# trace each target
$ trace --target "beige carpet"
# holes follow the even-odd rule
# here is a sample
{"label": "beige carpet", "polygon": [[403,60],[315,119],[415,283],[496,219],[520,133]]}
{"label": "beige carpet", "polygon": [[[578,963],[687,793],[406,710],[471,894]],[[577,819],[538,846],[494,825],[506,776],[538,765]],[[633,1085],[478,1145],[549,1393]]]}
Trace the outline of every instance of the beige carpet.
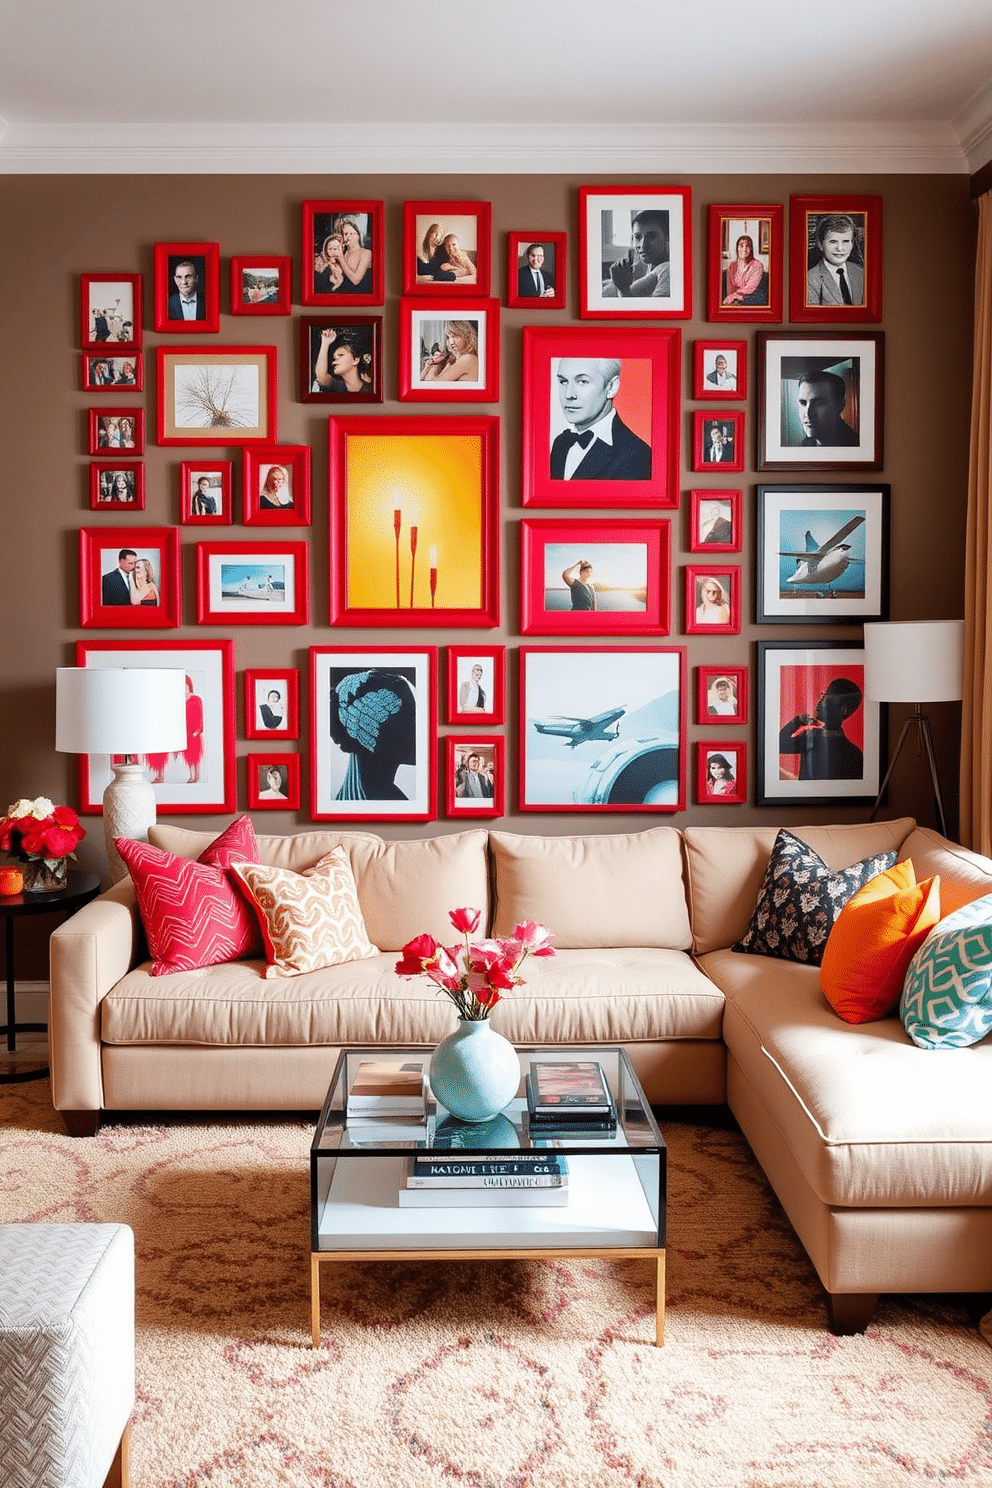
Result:
{"label": "beige carpet", "polygon": [[0,1220],[127,1222],[137,1242],[138,1400],[133,1433],[134,1488],[620,1488],[856,1488],[943,1481],[987,1487],[992,1481],[992,1352],[963,1310],[934,1298],[884,1300],[866,1336],[838,1340],[827,1333],[818,1282],[743,1141],[734,1132],[671,1125],[668,1344],[654,1349],[652,1269],[639,1263],[471,1263],[324,1268],[323,1345],[309,1347],[308,1126],[290,1122],[109,1127],[92,1141],[66,1138],[43,1083],[0,1091]]}

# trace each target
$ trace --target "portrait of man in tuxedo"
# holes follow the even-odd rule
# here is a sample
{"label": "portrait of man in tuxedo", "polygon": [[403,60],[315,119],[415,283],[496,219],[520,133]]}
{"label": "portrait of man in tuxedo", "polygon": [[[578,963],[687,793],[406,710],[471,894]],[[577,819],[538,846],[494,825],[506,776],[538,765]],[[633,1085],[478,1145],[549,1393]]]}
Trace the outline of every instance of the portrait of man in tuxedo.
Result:
{"label": "portrait of man in tuxedo", "polygon": [[553,257],[549,260],[544,244],[532,243],[526,248],[526,262],[521,264],[518,270],[518,297],[523,298],[553,298],[555,294],[554,262]]}
{"label": "portrait of man in tuxedo", "polygon": [[613,406],[621,384],[622,362],[615,359],[562,357],[555,374],[562,413],[571,428],[558,433],[550,446],[550,478],[558,480],[647,480],[651,478],[652,460],[651,448],[622,421]]}
{"label": "portrait of man in tuxedo", "polygon": [[204,293],[202,287],[202,264],[191,258],[180,258],[169,265],[175,289],[168,297],[168,319],[172,321],[204,321],[207,317]]}
{"label": "portrait of man in tuxedo", "polygon": [[125,548],[120,550],[116,567],[102,575],[101,588],[101,601],[104,606],[131,606],[131,578],[137,558],[135,550]]}

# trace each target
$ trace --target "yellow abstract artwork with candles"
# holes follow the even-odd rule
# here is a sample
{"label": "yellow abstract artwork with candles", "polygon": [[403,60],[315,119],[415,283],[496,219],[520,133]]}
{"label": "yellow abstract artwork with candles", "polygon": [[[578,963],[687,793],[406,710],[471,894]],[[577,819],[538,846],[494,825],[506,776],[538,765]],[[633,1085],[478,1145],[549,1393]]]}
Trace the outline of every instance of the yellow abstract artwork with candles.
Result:
{"label": "yellow abstract artwork with candles", "polygon": [[478,609],[482,603],[483,522],[482,439],[476,435],[350,435],[347,444],[347,607],[358,609]]}

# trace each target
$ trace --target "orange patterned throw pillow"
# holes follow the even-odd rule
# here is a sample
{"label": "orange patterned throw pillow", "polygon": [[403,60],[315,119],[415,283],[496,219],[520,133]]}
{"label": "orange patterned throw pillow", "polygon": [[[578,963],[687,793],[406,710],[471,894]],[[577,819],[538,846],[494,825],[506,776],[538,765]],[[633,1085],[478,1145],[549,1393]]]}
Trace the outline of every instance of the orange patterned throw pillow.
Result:
{"label": "orange patterned throw pillow", "polygon": [[232,870],[241,879],[256,907],[266,949],[266,978],[290,977],[330,966],[375,956],[379,951],[368,939],[348,857],[343,848],[336,847],[303,873],[264,865],[241,863],[232,865]]}
{"label": "orange patterned throw pillow", "polygon": [[826,943],[821,968],[821,986],[827,1000],[842,1019],[854,1024],[876,1020],[893,1012],[899,1000],[906,971],[914,955],[940,918],[939,877],[917,884],[912,861],[904,860],[870,880],[841,910]]}

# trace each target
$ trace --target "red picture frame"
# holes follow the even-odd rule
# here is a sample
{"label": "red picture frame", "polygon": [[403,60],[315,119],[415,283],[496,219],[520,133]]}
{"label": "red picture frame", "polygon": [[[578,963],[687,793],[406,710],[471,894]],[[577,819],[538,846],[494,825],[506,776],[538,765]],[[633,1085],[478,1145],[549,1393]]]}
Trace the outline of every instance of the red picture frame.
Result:
{"label": "red picture frame", "polygon": [[[741,571],[739,565],[686,565],[684,571],[684,633],[689,634],[739,634],[741,626]],[[713,584],[720,588],[720,597],[704,592]],[[713,613],[713,618],[704,615],[705,609]],[[726,619],[720,618],[726,611]]]}
{"label": "red picture frame", "polygon": [[[500,734],[470,734],[461,736],[447,735],[445,741],[445,815],[454,818],[495,818],[503,815],[505,796],[505,740]],[[478,755],[483,767],[472,772],[481,778],[482,790],[491,789],[492,795],[465,794],[471,787],[466,784],[467,760]]]}
{"label": "red picture frame", "polygon": [[[233,524],[233,462],[205,459],[180,462],[180,518],[183,525],[212,526],[229,526]],[[201,491],[200,481],[206,481],[206,488]]]}
{"label": "red picture frame", "polygon": [[[153,292],[154,330],[160,333],[190,335],[218,333],[220,324],[219,244],[206,242],[164,242],[154,244],[153,265],[154,274]],[[180,298],[185,291],[195,301],[196,317],[188,320],[184,317]],[[185,259],[192,263],[192,274],[183,268]],[[176,276],[184,271],[186,276],[181,286]]]}
{"label": "red picture frame", "polygon": [[[523,507],[561,507],[676,508],[679,503],[679,394],[681,374],[681,331],[674,327],[610,327],[523,327]],[[612,451],[601,444],[596,462],[598,474],[586,479],[577,470],[572,479],[558,473],[565,437],[580,419],[582,405],[593,414],[606,398],[612,405],[623,436],[614,440],[616,479],[609,474]],[[569,383],[559,380],[560,363],[564,360],[600,363],[601,395],[590,389],[572,393]],[[621,361],[619,380],[610,377],[603,361]],[[576,419],[566,419],[565,404],[574,402]],[[558,380],[558,394],[553,393],[552,380]]]}
{"label": "red picture frame", "polygon": [[[384,301],[384,265],[383,202],[348,198],[337,200],[312,200],[302,202],[301,300],[305,306],[344,306],[381,305]],[[349,220],[359,239],[345,247],[345,226]],[[357,263],[345,266],[342,261],[345,254],[355,255],[355,248],[360,250]],[[328,246],[331,239],[340,237],[340,251],[332,255]],[[349,273],[361,273],[358,280],[349,279]],[[372,254],[365,262],[364,253]]]}
{"label": "red picture frame", "polygon": [[[692,319],[692,195],[690,186],[619,186],[579,187],[579,246],[580,318],[642,319]],[[650,213],[657,219],[637,235],[637,217]]]}
{"label": "red picture frame", "polygon": [[[273,445],[264,447],[246,447],[243,452],[242,487],[242,521],[245,526],[283,527],[309,525],[311,513],[311,453],[309,445]],[[291,500],[286,506],[276,505],[282,494],[283,487],[287,487]]]}
{"label": "red picture frame", "polygon": [[89,487],[90,509],[94,511],[137,511],[145,509],[145,472],[143,462],[102,460],[91,462]]}
{"label": "red picture frame", "polygon": [[232,255],[230,262],[230,312],[234,315],[262,316],[287,315],[291,313],[292,299],[292,260],[288,255]]}
{"label": "red picture frame", "polygon": [[[528,232],[510,231],[507,235],[506,262],[506,303],[509,308],[545,311],[565,308],[567,279],[567,234],[563,232]],[[539,247],[543,250],[540,260],[530,264],[530,249]],[[544,286],[544,294],[539,293],[533,271],[536,267]]]}
{"label": "red picture frame", "polygon": [[[261,754],[249,753],[246,758],[247,798],[249,810],[299,810],[301,801],[300,756],[295,753],[271,753]],[[276,786],[275,781],[269,778],[269,771],[277,771],[280,776],[280,786]],[[278,795],[269,794],[276,789],[282,792]]]}
{"label": "red picture frame", "polygon": [[144,408],[120,406],[112,408],[91,408],[87,410],[88,424],[88,454],[109,458],[113,451],[121,451],[123,458],[128,459],[144,453],[145,437]]}
{"label": "red picture frame", "polygon": [[[300,402],[346,404],[381,403],[383,397],[381,358],[381,318],[376,316],[305,316],[300,318]],[[340,377],[335,370],[335,353],[344,346],[344,361]],[[321,356],[324,331],[335,333],[327,338],[327,351]],[[318,375],[329,379],[327,387],[319,385]]]}
{"label": "red picture frame", "polygon": [[[730,473],[743,471],[745,467],[744,435],[745,411],[720,408],[692,412],[692,468],[694,472]],[[718,450],[720,458],[711,458]]]}
{"label": "red picture frame", "polygon": [[183,346],[174,348],[162,346],[157,347],[158,444],[165,446],[266,444],[275,442],[277,418],[277,355],[275,346]]}
{"label": "red picture frame", "polygon": [[[784,209],[782,203],[739,204],[711,204],[708,208],[708,321],[713,322],[781,322],[783,317]],[[738,269],[740,241],[743,237],[750,240],[752,253]],[[753,264],[760,264],[765,273],[755,282]]]}
{"label": "red picture frame", "polygon": [[526,519],[521,522],[521,633],[543,635],[666,635],[670,633],[671,534],[669,520],[582,520]]}
{"label": "red picture frame", "polygon": [[730,805],[747,803],[748,778],[747,765],[747,742],[742,740],[712,742],[708,739],[696,742],[696,803],[702,805]]}
{"label": "red picture frame", "polygon": [[[392,646],[314,647],[310,647],[310,770],[312,819],[372,823],[387,821],[421,822],[435,819],[437,809],[436,648]],[[373,738],[353,732],[362,709],[340,708],[342,702],[354,705],[368,690],[392,692],[397,702]]]}
{"label": "red picture frame", "polygon": [[306,625],[309,619],[309,545],[306,541],[273,542],[200,542],[196,544],[197,602],[197,623],[232,625]]}
{"label": "red picture frame", "polygon": [[[299,675],[296,668],[257,668],[244,671],[244,738],[251,739],[295,740],[299,738]],[[277,694],[275,700],[269,695],[273,692]]]}
{"label": "red picture frame", "polygon": [[[403,225],[403,294],[429,297],[441,295],[457,298],[489,297],[491,281],[491,203],[483,201],[446,200],[409,200],[404,202]],[[474,266],[474,273],[462,273],[459,263],[447,269],[441,257],[451,260],[451,252],[445,253],[446,240],[456,238],[462,261]]]}
{"label": "red picture frame", "polygon": [[446,417],[329,418],[330,505],[330,621],[331,625],[427,627],[496,627],[499,623],[498,455],[499,419],[477,414]]}
{"label": "red picture frame", "polygon": [[686,800],[686,646],[570,646],[520,647],[519,756],[518,806],[521,812],[651,813],[683,811]]}
{"label": "red picture frame", "polygon": [[696,553],[740,552],[742,547],[743,517],[742,490],[701,490],[690,490],[689,535],[688,551]]}
{"label": "red picture frame", "polygon": [[[747,392],[748,345],[746,341],[720,339],[697,339],[693,344],[693,398],[699,400],[735,401],[746,399]],[[725,366],[721,369],[719,364],[721,357]]]}
{"label": "red picture frame", "polygon": [[[723,667],[709,665],[696,667],[696,725],[717,726],[744,725],[748,720],[748,699],[749,673],[746,667],[737,666]],[[726,688],[720,687],[723,682],[728,684]],[[728,705],[732,705],[730,712],[726,711]]]}
{"label": "red picture frame", "polygon": [[[150,772],[159,813],[180,814],[234,812],[236,805],[236,771],[234,729],[234,642],[229,639],[145,639],[137,641],[114,639],[77,641],[75,665],[183,669],[187,676],[187,747],[175,755],[144,757],[142,761]],[[102,793],[112,777],[109,757],[81,755],[78,759],[78,790],[83,814],[102,813]]]}
{"label": "red picture frame", "polygon": [[[790,319],[798,323],[871,324],[882,320],[882,197],[878,195],[791,195],[790,199]],[[844,280],[852,302],[846,303],[836,269],[844,269]]]}
{"label": "red picture frame", "polygon": [[[498,402],[499,393],[499,303],[495,298],[459,300],[455,317],[449,299],[409,299],[400,301],[399,400],[413,402]],[[444,380],[448,372],[459,380]]]}
{"label": "red picture frame", "polygon": [[[505,716],[505,648],[501,646],[466,646],[448,646],[446,660],[447,688],[447,724],[502,724]],[[473,690],[477,700],[480,689],[485,700],[481,707],[472,701]]]}
{"label": "red picture frame", "polygon": [[118,394],[143,391],[143,354],[140,350],[117,356],[109,356],[104,353],[83,353],[81,361],[81,387],[83,391]]}
{"label": "red picture frame", "polygon": [[140,349],[142,336],[142,277],[140,273],[82,273],[80,277],[80,347],[86,350],[112,349],[115,354]]}
{"label": "red picture frame", "polygon": [[[180,547],[178,527],[101,527],[79,529],[80,625],[84,628],[144,629],[176,627],[181,623]],[[142,602],[131,577],[140,560],[149,565],[156,596],[153,602]],[[121,550],[128,550],[134,561],[124,560],[126,571],[118,561]]]}

